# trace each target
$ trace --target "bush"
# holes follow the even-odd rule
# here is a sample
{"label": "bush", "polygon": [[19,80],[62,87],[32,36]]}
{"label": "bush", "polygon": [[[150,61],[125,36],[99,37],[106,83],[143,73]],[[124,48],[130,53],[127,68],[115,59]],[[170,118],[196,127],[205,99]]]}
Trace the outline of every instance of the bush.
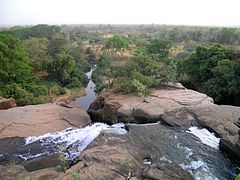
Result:
{"label": "bush", "polygon": [[78,78],[75,77],[75,79],[74,77],[66,87],[69,88],[81,88],[82,87],[82,83],[80,82]]}
{"label": "bush", "polygon": [[45,85],[40,84],[42,85],[32,84],[34,83],[27,85],[26,88],[29,92],[33,93],[33,95],[37,97],[40,96],[44,96],[49,94],[48,90],[49,91],[47,86]]}
{"label": "bush", "polygon": [[57,84],[55,84],[51,86],[50,85],[49,92],[51,95],[62,95],[66,93],[65,89]]}

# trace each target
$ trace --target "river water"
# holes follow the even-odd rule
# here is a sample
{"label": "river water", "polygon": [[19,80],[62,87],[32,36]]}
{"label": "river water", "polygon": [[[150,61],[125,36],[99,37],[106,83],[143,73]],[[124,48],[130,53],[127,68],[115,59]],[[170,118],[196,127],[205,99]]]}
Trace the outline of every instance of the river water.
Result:
{"label": "river water", "polygon": [[[160,123],[146,124],[129,124],[125,125],[120,123],[111,126],[101,123],[95,123],[84,128],[69,128],[63,131],[54,133],[50,133],[37,137],[34,136],[25,138],[4,138],[0,140],[0,164],[6,164],[13,159],[17,159],[18,162],[24,162],[40,156],[46,156],[57,154],[62,154],[69,160],[73,160],[78,157],[81,153],[94,139],[98,137],[101,132],[119,134],[123,136],[127,136],[129,141],[130,146],[143,156],[142,158],[149,158],[153,161],[151,163],[162,161],[174,162],[178,164],[193,175],[194,179],[199,180],[225,180],[234,179],[236,167],[238,166],[222,153],[219,149],[219,138],[205,129],[196,127],[192,127],[187,130],[182,130],[171,128]],[[94,91],[95,85],[91,79],[93,69],[86,74],[90,80],[86,88],[86,96],[77,98],[76,101],[83,108],[87,110],[92,102],[96,99],[96,95]]]}
{"label": "river water", "polygon": [[[22,138],[20,141],[16,139],[17,147],[6,148],[5,151],[0,152],[0,164],[4,164],[12,159],[16,159],[20,162],[28,161],[40,156],[48,156],[62,154],[69,160],[71,161],[78,157],[81,153],[94,139],[98,137],[101,132],[108,133],[120,134],[120,136],[127,136],[130,148],[135,153],[139,154],[142,159],[146,158],[150,158],[153,163],[164,161],[177,163],[184,169],[191,173],[196,180],[226,180],[233,179],[235,175],[234,172],[237,165],[235,164],[219,150],[219,139],[207,130],[196,127],[192,127],[187,130],[179,130],[168,127],[159,123],[142,125],[136,124],[129,124],[125,125],[120,123],[111,126],[101,123],[95,123],[84,128],[69,128],[61,132],[51,133],[36,137],[32,136],[33,137]],[[0,140],[0,146],[5,146],[1,142]]]}
{"label": "river water", "polygon": [[93,68],[88,72],[86,74],[89,80],[87,87],[85,89],[86,95],[78,98],[77,97],[75,101],[81,106],[79,107],[81,107],[86,110],[88,110],[88,109],[90,105],[96,98],[95,88],[96,86],[94,82],[92,81],[91,77],[94,70],[94,68]]}

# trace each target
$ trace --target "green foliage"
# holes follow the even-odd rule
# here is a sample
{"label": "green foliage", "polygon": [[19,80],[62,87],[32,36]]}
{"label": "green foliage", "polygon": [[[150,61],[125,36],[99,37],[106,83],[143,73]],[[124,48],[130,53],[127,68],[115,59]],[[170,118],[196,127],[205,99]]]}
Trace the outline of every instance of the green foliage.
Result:
{"label": "green foliage", "polygon": [[147,86],[138,81],[139,80],[133,79],[131,83],[134,88],[136,88],[136,91],[138,95],[139,96],[144,99],[145,99],[145,98],[147,94]]}
{"label": "green foliage", "polygon": [[61,162],[61,169],[64,173],[66,171],[69,166],[68,161],[65,156],[64,154],[60,154],[59,153],[58,158]]}
{"label": "green foliage", "polygon": [[239,99],[240,92],[239,88],[240,84],[240,64],[239,60],[235,59],[235,57],[239,57],[235,54],[240,54],[240,51],[234,50],[236,49],[225,48],[219,45],[214,45],[210,47],[202,46],[198,46],[195,53],[193,53],[189,59],[184,62],[185,72],[189,78],[189,82],[192,84],[195,89],[202,91],[213,97],[216,102],[222,104],[227,104],[240,105],[240,97]]}
{"label": "green foliage", "polygon": [[119,35],[115,35],[112,37],[107,39],[106,43],[104,47],[105,49],[110,50],[115,53],[118,52],[122,52],[126,49],[127,49],[129,45],[128,40],[124,37]]}
{"label": "green foliage", "polygon": [[83,180],[84,179],[81,174],[80,172],[74,172],[73,174],[72,172],[72,177],[76,180]]}
{"label": "green foliage", "polygon": [[70,78],[70,73],[74,70],[75,66],[75,62],[73,58],[69,55],[63,51],[60,53],[56,54],[52,62],[46,63],[47,65],[47,69],[46,69],[48,73],[52,78],[57,80],[60,84],[64,85],[68,84],[68,80],[69,81],[71,77]]}
{"label": "green foliage", "polygon": [[52,83],[54,84],[49,84],[48,87],[49,87],[49,91],[50,95],[62,95],[66,93],[65,89],[60,86],[61,85],[56,84]]}
{"label": "green foliage", "polygon": [[89,46],[86,50],[87,57],[87,61],[93,63],[96,61],[96,55],[95,54]]}
{"label": "green foliage", "polygon": [[36,37],[41,38],[45,37],[49,39],[51,39],[55,34],[60,32],[60,27],[58,26],[49,26],[45,24],[39,24],[39,25],[28,27],[20,27],[22,26],[12,28],[12,30],[17,36],[19,38],[22,40],[25,40],[30,38],[31,37]]}
{"label": "green foliage", "polygon": [[63,52],[61,51],[66,51],[68,49],[69,43],[65,37],[64,36],[63,34],[62,36],[58,36],[53,38],[49,41],[48,49],[48,53],[52,56],[55,56],[53,55]]}
{"label": "green foliage", "polygon": [[148,44],[146,46],[147,53],[148,53],[152,56],[158,58],[163,59],[168,57],[170,48],[171,48],[171,43],[168,41],[160,39],[152,39],[154,40],[150,40]]}
{"label": "green foliage", "polygon": [[[37,104],[46,103],[50,101],[50,97],[46,91],[47,87],[40,85],[39,86],[35,84],[29,85],[24,87],[23,85],[17,84],[9,84],[4,87],[4,89],[2,89],[2,94],[0,94],[1,96],[9,98],[10,97],[14,98],[16,101],[18,106],[28,105],[33,104]],[[45,91],[39,91],[38,89],[42,90],[41,89],[41,88]]]}
{"label": "green foliage", "polygon": [[237,174],[238,174],[235,178],[235,180],[240,180],[240,168],[238,166],[237,168]]}
{"label": "green foliage", "polygon": [[24,179],[27,180],[34,180],[36,179],[32,176],[28,176]]}
{"label": "green foliage", "polygon": [[31,38],[29,39],[24,41],[24,48],[26,53],[27,53],[30,60],[30,63],[33,68],[33,71],[36,72],[41,71],[42,69],[42,63],[45,59],[49,59],[49,57],[47,54],[48,43],[48,39],[44,38]]}
{"label": "green foliage", "polygon": [[10,34],[5,33],[1,33],[0,36],[0,82],[1,84],[8,83],[6,84],[15,83],[23,83],[27,82],[32,81],[33,77],[31,71],[32,70],[30,64],[29,65],[29,60],[27,56],[23,50],[22,45],[19,39],[18,39],[14,36]]}

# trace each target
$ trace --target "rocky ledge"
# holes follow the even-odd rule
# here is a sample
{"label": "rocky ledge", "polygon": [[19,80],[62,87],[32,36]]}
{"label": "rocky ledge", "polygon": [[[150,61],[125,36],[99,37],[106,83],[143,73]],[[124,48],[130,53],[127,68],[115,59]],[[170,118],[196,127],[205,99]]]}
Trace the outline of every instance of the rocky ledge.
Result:
{"label": "rocky ledge", "polygon": [[13,99],[12,98],[8,99],[1,97],[0,98],[0,110],[4,109],[8,109],[11,108],[16,107],[16,101]]}
{"label": "rocky ledge", "polygon": [[[7,179],[16,179],[23,180],[27,177],[31,177],[35,179],[57,179],[66,179],[70,180],[79,179],[87,179],[92,180],[97,179],[101,180],[110,179],[134,180],[141,179],[153,179],[176,180],[184,179],[189,180],[193,179],[192,175],[186,171],[178,164],[159,159],[163,156],[163,149],[158,144],[162,140],[157,140],[157,145],[153,144],[155,140],[151,138],[153,132],[156,136],[161,136],[162,132],[159,131],[159,125],[137,127],[129,125],[130,132],[124,135],[102,133],[92,142],[88,148],[83,151],[78,159],[78,162],[63,172],[56,167],[59,162],[53,159],[50,161],[45,158],[37,158],[27,163],[24,167],[17,165],[0,166],[0,177],[4,177]],[[26,170],[38,165],[38,168],[31,172]],[[150,159],[149,163],[144,163],[145,158]],[[51,163],[52,167],[47,166]]]}
{"label": "rocky ledge", "polygon": [[204,94],[195,91],[186,89],[168,89],[156,89],[151,92],[148,98],[144,102],[141,98],[131,95],[114,94],[110,92],[106,92],[101,96],[98,97],[91,105],[88,112],[91,117],[92,121],[101,121],[106,122],[112,124],[119,122],[130,123],[146,123],[155,122],[159,120],[161,115],[167,112],[184,107],[190,107],[207,106],[213,104],[213,99]]}
{"label": "rocky ledge", "polygon": [[221,138],[220,145],[221,149],[228,152],[236,158],[234,159],[240,159],[240,143],[238,131],[240,130],[237,124],[240,124],[239,120],[240,114],[240,107],[238,107],[223,105],[222,106],[214,104],[212,99],[206,95],[192,90],[181,88],[175,88],[156,89],[152,90],[148,98],[144,102],[141,98],[131,95],[115,94],[111,92],[105,92],[92,103],[88,111],[93,121],[99,121],[111,124],[119,122],[130,123],[149,123],[159,121],[165,124],[173,127],[186,129],[193,125],[206,128]]}
{"label": "rocky ledge", "polygon": [[55,103],[51,104],[33,105],[22,107],[17,107],[6,110],[0,110],[0,138],[6,137],[21,136],[19,137],[36,136],[52,132],[55,132],[63,130],[69,127],[76,127],[80,128],[88,125],[91,121],[86,111],[73,105],[64,103],[56,104]]}

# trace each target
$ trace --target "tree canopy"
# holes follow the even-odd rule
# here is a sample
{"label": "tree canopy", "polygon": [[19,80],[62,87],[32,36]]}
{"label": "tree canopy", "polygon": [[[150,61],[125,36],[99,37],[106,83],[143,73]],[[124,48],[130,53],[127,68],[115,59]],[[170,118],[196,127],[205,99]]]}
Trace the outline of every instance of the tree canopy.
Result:
{"label": "tree canopy", "polygon": [[214,98],[215,102],[222,104],[231,104],[240,105],[240,88],[239,90],[240,84],[240,59],[238,55],[240,55],[240,51],[236,49],[223,47],[218,44],[209,47],[207,46],[198,46],[195,53],[193,53],[189,59],[184,62],[184,71],[189,76],[189,80],[192,84],[194,89],[205,92],[206,93]]}

